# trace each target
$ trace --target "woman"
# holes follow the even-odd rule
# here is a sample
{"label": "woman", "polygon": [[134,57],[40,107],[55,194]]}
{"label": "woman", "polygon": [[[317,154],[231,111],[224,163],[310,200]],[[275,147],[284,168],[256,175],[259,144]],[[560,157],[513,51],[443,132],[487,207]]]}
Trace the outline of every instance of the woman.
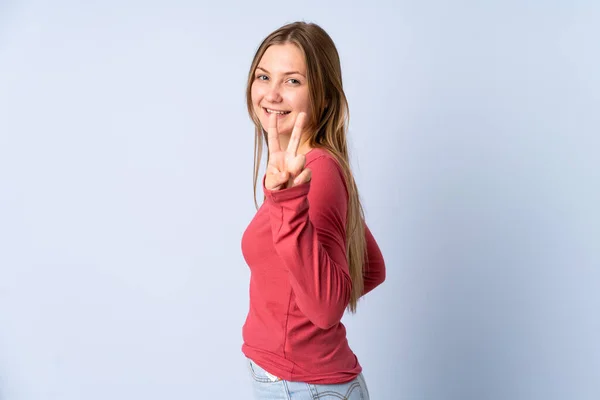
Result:
{"label": "woman", "polygon": [[346,136],[348,107],[342,84],[340,61],[335,45],[327,33],[316,24],[297,22],[282,27],[268,36],[258,48],[250,69],[246,94],[248,110],[256,128],[254,179],[255,200],[263,140],[267,140],[268,151],[266,172],[262,181],[264,201],[244,233],[242,240],[242,251],[251,271],[249,312],[243,328],[243,352],[248,358],[256,399],[314,399],[330,394],[332,398],[368,399],[368,393],[358,360],[348,345],[345,328],[340,321],[346,308],[355,313],[358,299],[383,282],[385,278],[385,265],[379,247],[365,224],[357,189],[350,168]]}

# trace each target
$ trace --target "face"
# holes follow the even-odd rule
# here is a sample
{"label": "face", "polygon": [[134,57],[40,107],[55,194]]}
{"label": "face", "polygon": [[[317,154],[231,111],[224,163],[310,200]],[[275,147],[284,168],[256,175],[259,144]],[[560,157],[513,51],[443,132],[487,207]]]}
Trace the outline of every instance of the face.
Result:
{"label": "face", "polygon": [[269,125],[269,117],[271,112],[276,112],[278,120],[278,130],[280,135],[290,135],[292,131],[298,113],[305,112],[308,116],[310,106],[308,84],[306,76],[306,66],[302,52],[296,45],[288,43],[280,45],[272,45],[265,52],[261,59],[255,72],[251,90],[251,97],[254,110],[265,130]]}

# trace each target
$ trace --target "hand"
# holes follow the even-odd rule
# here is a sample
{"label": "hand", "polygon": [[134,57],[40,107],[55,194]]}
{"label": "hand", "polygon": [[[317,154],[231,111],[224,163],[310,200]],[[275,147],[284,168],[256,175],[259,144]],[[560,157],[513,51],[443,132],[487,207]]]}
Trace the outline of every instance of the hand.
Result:
{"label": "hand", "polygon": [[269,116],[268,139],[268,146],[269,162],[266,169],[265,187],[269,190],[279,190],[296,186],[309,182],[311,178],[311,170],[305,167],[306,160],[304,155],[297,153],[306,115],[305,113],[300,113],[296,119],[286,152],[281,149],[278,137],[277,120],[277,114],[274,113]]}

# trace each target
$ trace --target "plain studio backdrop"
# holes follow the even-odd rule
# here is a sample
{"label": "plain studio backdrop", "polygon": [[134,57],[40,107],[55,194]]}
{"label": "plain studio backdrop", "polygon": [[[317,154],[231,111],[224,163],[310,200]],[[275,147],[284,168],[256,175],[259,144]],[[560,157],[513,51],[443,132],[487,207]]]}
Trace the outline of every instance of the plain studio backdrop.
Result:
{"label": "plain studio backdrop", "polygon": [[169,1],[77,1],[5,0],[0,3],[0,400],[250,399],[250,379],[241,349],[241,330],[248,308],[249,271],[240,252],[240,236],[255,212],[252,196],[253,127],[245,110],[245,84],[250,62],[261,40],[280,25],[300,19],[322,25],[338,45],[351,112],[350,143],[353,164],[369,224],[387,260],[387,281],[360,302],[358,314],[344,316],[350,343],[362,363],[372,399],[397,400],[596,400],[600,398],[600,38],[600,7],[597,1],[399,1],[354,5],[345,1],[285,3]]}

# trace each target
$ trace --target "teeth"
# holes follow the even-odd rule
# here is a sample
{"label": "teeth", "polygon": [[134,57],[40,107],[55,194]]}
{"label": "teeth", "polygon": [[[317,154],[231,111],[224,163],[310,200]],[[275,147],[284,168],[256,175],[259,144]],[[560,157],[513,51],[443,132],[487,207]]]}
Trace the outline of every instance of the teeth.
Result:
{"label": "teeth", "polygon": [[266,109],[268,113],[273,113],[281,115],[289,113],[289,112],[280,111],[268,109]]}

